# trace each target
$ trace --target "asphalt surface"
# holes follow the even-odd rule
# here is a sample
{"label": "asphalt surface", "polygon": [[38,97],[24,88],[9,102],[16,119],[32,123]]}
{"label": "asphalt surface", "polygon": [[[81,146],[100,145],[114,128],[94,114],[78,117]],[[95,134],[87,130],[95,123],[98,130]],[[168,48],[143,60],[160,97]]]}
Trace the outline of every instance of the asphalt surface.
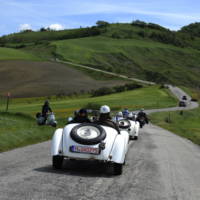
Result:
{"label": "asphalt surface", "polygon": [[[129,142],[129,150],[123,170],[123,174],[119,176],[109,176],[106,164],[97,163],[93,161],[65,161],[64,165],[62,170],[53,170],[51,165],[50,148],[50,141],[6,152],[0,154],[0,200],[91,200],[159,200],[200,200],[200,148],[189,141],[159,127],[149,124],[140,130],[139,140]],[[180,99],[185,93],[177,87],[169,86],[169,89]],[[149,112],[155,112],[181,109],[178,107],[173,108],[150,110]],[[190,102],[187,107],[182,109],[193,109],[199,105],[194,102]]]}
{"label": "asphalt surface", "polygon": [[150,124],[141,129],[139,140],[130,142],[130,146],[127,158],[126,164],[123,169],[123,174],[119,176],[110,176],[106,173],[107,169],[105,164],[101,164],[93,162],[79,161],[65,161],[63,170],[53,170],[51,166],[50,147],[50,142],[43,143],[26,147],[3,153],[0,156],[0,200],[61,200],[65,199],[70,200],[84,200],[93,199],[101,200],[105,199],[120,200],[190,200],[200,200],[200,148],[189,141],[165,130]]}

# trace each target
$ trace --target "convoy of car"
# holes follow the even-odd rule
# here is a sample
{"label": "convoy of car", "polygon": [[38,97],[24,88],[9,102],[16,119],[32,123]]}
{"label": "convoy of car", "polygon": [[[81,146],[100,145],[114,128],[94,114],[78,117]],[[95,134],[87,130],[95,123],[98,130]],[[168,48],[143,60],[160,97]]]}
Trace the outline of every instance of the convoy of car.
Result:
{"label": "convoy of car", "polygon": [[[122,112],[119,112],[113,119],[119,129],[105,125],[100,125],[95,123],[96,115],[90,119],[94,119],[92,123],[68,123],[64,128],[60,128],[56,130],[53,136],[51,146],[52,166],[56,169],[61,169],[63,165],[64,160],[68,159],[79,160],[94,160],[106,163],[113,175],[118,175],[122,174],[123,165],[124,165],[126,157],[128,150],[130,140],[137,140],[139,135],[139,130],[143,127],[145,123],[148,123],[148,118],[142,122],[139,118],[139,114],[143,113],[141,116],[145,117],[143,109],[136,115],[135,113],[131,113],[125,116],[122,115]],[[187,106],[188,100],[186,96],[183,96],[179,102],[179,106],[183,107]]]}

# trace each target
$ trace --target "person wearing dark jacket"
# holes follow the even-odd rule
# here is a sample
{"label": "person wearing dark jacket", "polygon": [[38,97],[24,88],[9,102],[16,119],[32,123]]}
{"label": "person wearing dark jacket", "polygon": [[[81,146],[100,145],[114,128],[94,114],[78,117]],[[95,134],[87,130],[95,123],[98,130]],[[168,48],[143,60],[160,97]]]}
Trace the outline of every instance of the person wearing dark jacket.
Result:
{"label": "person wearing dark jacket", "polygon": [[140,127],[142,128],[146,122],[147,125],[149,122],[148,118],[145,112],[144,113],[144,109],[141,109],[137,115],[137,119],[136,120],[140,122]]}
{"label": "person wearing dark jacket", "polygon": [[105,105],[103,106],[101,106],[100,111],[100,115],[99,120],[94,123],[105,126],[111,127],[117,130],[119,134],[120,132],[119,128],[116,123],[111,120],[110,114],[110,110],[109,106]]}
{"label": "person wearing dark jacket", "polygon": [[75,116],[73,120],[69,122],[71,123],[69,124],[74,123],[90,123],[91,122],[88,117],[87,110],[85,109],[80,109],[76,115]]}
{"label": "person wearing dark jacket", "polygon": [[47,120],[47,116],[48,112],[52,112],[52,110],[49,104],[49,102],[47,99],[42,107],[42,117],[44,117],[45,121]]}

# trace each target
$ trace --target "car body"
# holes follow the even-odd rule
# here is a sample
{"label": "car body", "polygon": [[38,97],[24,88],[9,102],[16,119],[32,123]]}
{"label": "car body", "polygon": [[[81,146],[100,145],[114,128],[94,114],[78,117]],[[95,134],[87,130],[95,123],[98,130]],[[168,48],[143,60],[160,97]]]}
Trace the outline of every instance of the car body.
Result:
{"label": "car body", "polygon": [[127,131],[123,130],[119,132],[113,128],[105,126],[98,125],[93,123],[84,123],[80,124],[76,123],[66,125],[64,128],[57,129],[54,134],[52,139],[51,148],[52,163],[54,168],[62,168],[62,163],[64,159],[87,160],[96,160],[108,163],[109,166],[112,166],[112,174],[122,174],[122,167],[125,162],[125,158],[128,151],[129,135]]}
{"label": "car body", "polygon": [[183,95],[185,96],[182,96],[182,100],[187,100],[187,96]]}
{"label": "car body", "polygon": [[129,137],[132,141],[132,139],[137,140],[139,135],[139,133],[140,123],[138,121],[131,119],[120,119],[118,122],[118,124],[121,130],[125,130],[129,133]]}
{"label": "car body", "polygon": [[187,106],[187,102],[182,100],[180,101],[179,102],[179,107],[186,107]]}

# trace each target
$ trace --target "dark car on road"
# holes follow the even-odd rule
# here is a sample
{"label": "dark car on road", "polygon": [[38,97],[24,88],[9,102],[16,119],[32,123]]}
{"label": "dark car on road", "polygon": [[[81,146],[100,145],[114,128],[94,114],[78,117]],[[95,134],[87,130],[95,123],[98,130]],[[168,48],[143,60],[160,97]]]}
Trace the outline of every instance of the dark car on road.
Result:
{"label": "dark car on road", "polygon": [[185,96],[182,96],[182,100],[187,100],[187,96],[183,95]]}
{"label": "dark car on road", "polygon": [[185,101],[180,101],[179,103],[179,107],[186,107],[187,106]]}

